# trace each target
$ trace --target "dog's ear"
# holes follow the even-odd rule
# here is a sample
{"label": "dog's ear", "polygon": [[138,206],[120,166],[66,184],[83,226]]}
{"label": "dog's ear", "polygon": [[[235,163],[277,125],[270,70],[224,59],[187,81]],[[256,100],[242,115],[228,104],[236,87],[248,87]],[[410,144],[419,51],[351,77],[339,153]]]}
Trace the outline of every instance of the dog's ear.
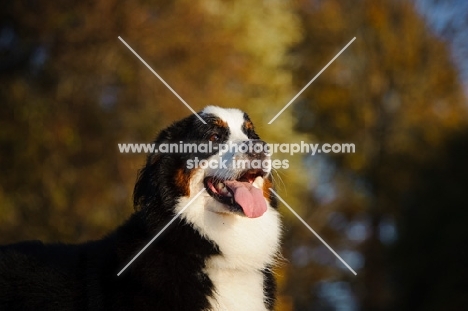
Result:
{"label": "dog's ear", "polygon": [[153,166],[149,162],[150,159],[156,162],[161,157],[157,154],[148,156],[146,165],[138,172],[137,180],[134,189],[133,196],[134,210],[142,210],[145,206],[149,205],[149,202],[153,199],[151,196],[154,191],[155,190],[151,191],[154,185],[154,180],[155,176],[152,176],[151,171]]}
{"label": "dog's ear", "polygon": [[136,184],[135,184],[133,196],[134,209],[137,211],[144,210],[148,213],[160,213],[162,217],[164,213],[171,213],[170,208],[176,204],[177,199],[180,195],[180,190],[175,185],[175,179],[177,172],[179,159],[173,155],[167,154],[153,154],[147,158],[146,165],[139,171]]}
{"label": "dog's ear", "polygon": [[[168,154],[154,153],[148,155],[145,166],[139,171],[133,194],[133,201],[135,210],[141,210],[145,209],[150,210],[157,206],[173,206],[176,202],[164,202],[170,198],[177,198],[177,188],[173,187],[174,181],[174,177],[179,166],[181,159],[174,155]],[[189,136],[190,131],[193,131],[197,118],[194,114],[184,119],[174,123],[159,133],[154,143],[157,145],[164,143],[178,142]]]}

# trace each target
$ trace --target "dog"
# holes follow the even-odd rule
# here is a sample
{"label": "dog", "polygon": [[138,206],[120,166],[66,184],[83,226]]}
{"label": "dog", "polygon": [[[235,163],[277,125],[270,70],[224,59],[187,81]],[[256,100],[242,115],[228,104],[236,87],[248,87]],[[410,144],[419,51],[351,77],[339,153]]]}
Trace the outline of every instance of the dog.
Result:
{"label": "dog", "polygon": [[[155,141],[154,145],[193,143],[198,145],[207,144],[212,150],[205,151],[195,150],[168,153],[156,152],[148,155],[145,166],[140,170],[134,190],[134,212],[126,222],[102,239],[74,245],[56,244],[44,244],[39,241],[27,241],[0,247],[0,310],[210,310],[249,311],[274,310],[276,285],[272,270],[278,258],[280,244],[281,224],[276,201],[268,188],[272,187],[271,169],[267,165],[258,168],[235,166],[235,160],[241,160],[245,163],[266,162],[270,159],[268,153],[249,150],[217,150],[221,146],[246,144],[261,146],[265,144],[258,136],[248,115],[240,110],[208,106],[197,115],[188,116],[160,132]],[[121,274],[117,274],[158,232],[163,232]],[[207,164],[194,166],[195,160]],[[164,229],[177,214],[175,221]],[[227,164],[218,167],[212,164]]]}

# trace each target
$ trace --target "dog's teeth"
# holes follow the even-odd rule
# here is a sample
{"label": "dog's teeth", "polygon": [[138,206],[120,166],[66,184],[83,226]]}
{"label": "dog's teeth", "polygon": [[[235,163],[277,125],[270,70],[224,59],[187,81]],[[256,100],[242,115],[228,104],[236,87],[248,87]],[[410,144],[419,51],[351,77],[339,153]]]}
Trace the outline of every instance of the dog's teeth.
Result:
{"label": "dog's teeth", "polygon": [[252,184],[255,188],[260,189],[264,188],[263,187],[264,180],[263,177],[259,176],[254,180],[254,182]]}
{"label": "dog's teeth", "polygon": [[219,192],[223,195],[230,197],[231,195],[231,194],[225,186],[221,189],[219,189]]}
{"label": "dog's teeth", "polygon": [[222,190],[225,189],[225,185],[224,184],[220,182],[220,183],[217,184],[217,188],[218,190]]}

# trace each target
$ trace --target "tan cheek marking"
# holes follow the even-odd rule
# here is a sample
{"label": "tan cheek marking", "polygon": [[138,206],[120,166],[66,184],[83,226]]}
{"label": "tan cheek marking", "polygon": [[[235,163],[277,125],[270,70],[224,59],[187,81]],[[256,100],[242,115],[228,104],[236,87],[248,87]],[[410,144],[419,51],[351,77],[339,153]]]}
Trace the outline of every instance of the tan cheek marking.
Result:
{"label": "tan cheek marking", "polygon": [[263,194],[267,201],[271,203],[270,197],[271,193],[269,189],[273,187],[273,185],[270,179],[268,178],[264,178],[263,190]]}
{"label": "tan cheek marking", "polygon": [[190,170],[189,174],[185,173],[183,168],[181,168],[176,171],[175,178],[175,185],[180,189],[184,196],[189,196],[190,194],[190,181],[192,176],[195,172],[195,170]]}

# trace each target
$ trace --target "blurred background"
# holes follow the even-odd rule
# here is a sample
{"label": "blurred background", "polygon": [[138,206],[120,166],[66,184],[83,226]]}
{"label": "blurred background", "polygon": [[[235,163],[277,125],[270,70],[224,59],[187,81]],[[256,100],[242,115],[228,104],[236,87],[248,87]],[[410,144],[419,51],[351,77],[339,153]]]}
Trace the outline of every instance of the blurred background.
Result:
{"label": "blurred background", "polygon": [[[468,133],[467,129],[468,59],[468,3],[464,0],[441,1],[365,0],[249,0],[227,1],[216,0],[58,1],[21,0],[1,3],[0,26],[0,244],[27,239],[58,240],[75,243],[98,238],[125,220],[132,211],[131,196],[138,169],[142,166],[146,155],[118,153],[117,143],[150,142],[162,128],[190,113],[116,37],[121,36],[197,111],[209,104],[241,108],[250,114],[261,137],[271,143],[327,143],[344,142],[356,144],[355,154],[290,156],[290,168],[274,173],[278,193],[358,272],[356,277],[332,255],[286,208],[280,207],[284,220],[283,264],[276,270],[281,288],[278,310],[350,310],[466,310],[468,303],[468,203]],[[285,104],[356,35],[357,39],[271,126],[267,124]]]}

